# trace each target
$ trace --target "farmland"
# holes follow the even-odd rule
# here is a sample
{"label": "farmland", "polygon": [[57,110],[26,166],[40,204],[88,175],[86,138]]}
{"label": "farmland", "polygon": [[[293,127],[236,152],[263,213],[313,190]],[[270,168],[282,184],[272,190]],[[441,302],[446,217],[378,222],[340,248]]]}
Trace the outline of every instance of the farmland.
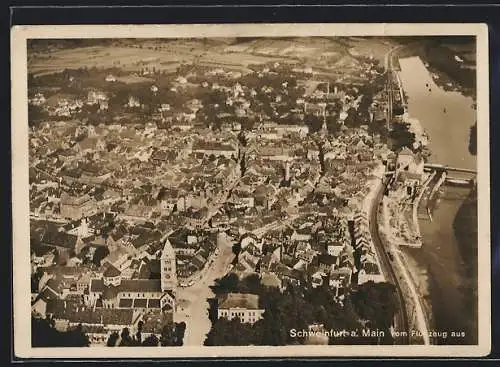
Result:
{"label": "farmland", "polygon": [[[373,40],[341,42],[318,37],[302,39],[293,38],[269,39],[221,39],[165,40],[142,40],[129,45],[125,40],[111,41],[102,45],[96,44],[84,45],[80,47],[60,48],[38,47],[31,52],[28,61],[28,70],[35,76],[59,72],[65,69],[91,68],[104,69],[118,68],[125,73],[132,73],[142,69],[154,69],[159,72],[172,73],[181,65],[194,63],[210,67],[222,67],[245,73],[250,72],[249,65],[260,65],[272,62],[299,63],[308,60],[315,60],[318,66],[332,67],[338,62],[340,67],[351,63],[353,57],[360,53],[355,50],[359,46],[366,48],[365,42],[371,44],[370,53],[377,59],[389,46],[379,41]],[[129,79],[120,81],[127,83],[140,82]],[[352,45],[352,51],[350,56],[349,49]],[[137,52],[137,48],[141,48],[141,52]]]}

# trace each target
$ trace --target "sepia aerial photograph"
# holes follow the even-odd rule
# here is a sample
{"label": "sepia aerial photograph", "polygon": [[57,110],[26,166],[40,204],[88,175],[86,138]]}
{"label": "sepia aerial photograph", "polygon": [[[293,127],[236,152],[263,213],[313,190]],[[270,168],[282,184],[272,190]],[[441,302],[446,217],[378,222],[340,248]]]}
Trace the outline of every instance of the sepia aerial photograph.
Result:
{"label": "sepia aerial photograph", "polygon": [[235,36],[203,37],[152,38],[27,38],[26,57],[28,146],[29,243],[14,244],[29,249],[30,294],[16,294],[16,301],[30,303],[31,315],[24,315],[31,348],[89,347],[107,351],[124,347],[155,347],[168,350],[174,347],[299,346],[329,348],[333,346],[475,346],[479,345],[478,208],[478,113],[477,40],[475,35],[377,36]]}

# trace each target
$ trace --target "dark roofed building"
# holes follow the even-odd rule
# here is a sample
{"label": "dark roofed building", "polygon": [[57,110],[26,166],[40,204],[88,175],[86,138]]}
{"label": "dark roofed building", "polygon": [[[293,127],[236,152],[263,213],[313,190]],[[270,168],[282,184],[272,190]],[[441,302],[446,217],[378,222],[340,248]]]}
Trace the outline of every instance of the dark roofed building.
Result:
{"label": "dark roofed building", "polygon": [[104,277],[116,277],[121,275],[121,273],[116,267],[111,264],[107,267],[106,271],[103,274]]}
{"label": "dark roofed building", "polygon": [[59,249],[63,249],[74,250],[76,246],[78,237],[75,235],[68,234],[64,232],[54,231],[45,231],[41,239],[41,244],[47,246],[55,247]]}

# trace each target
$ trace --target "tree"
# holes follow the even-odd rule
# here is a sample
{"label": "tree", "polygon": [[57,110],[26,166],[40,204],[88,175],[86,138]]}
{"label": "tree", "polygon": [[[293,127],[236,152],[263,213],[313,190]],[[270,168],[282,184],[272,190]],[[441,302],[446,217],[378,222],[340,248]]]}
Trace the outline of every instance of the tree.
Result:
{"label": "tree", "polygon": [[136,339],[139,345],[141,344],[142,340],[142,331],[144,323],[141,319],[138,324],[138,330],[136,334]]}
{"label": "tree", "polygon": [[474,125],[471,126],[470,131],[469,138],[469,142],[468,149],[470,154],[475,156],[477,153],[477,120]]}
{"label": "tree", "polygon": [[358,289],[349,296],[355,310],[361,318],[368,321],[370,327],[385,330],[389,329],[393,322],[394,316],[398,309],[396,297],[395,288],[391,283],[375,283],[371,281],[361,284]]}
{"label": "tree", "polygon": [[168,324],[163,326],[161,335],[160,340],[161,346],[172,346],[176,345],[176,343],[175,326],[171,324]]}
{"label": "tree", "polygon": [[109,336],[107,342],[107,346],[110,347],[116,346],[116,344],[119,338],[119,336],[118,332],[115,331]]}
{"label": "tree", "polygon": [[133,344],[133,340],[130,334],[130,330],[129,329],[125,327],[122,331],[121,335],[121,340],[119,346],[132,346]]}
{"label": "tree", "polygon": [[345,126],[350,127],[357,127],[361,126],[361,122],[357,112],[353,107],[352,107],[347,110],[347,116],[344,122]]}
{"label": "tree", "polygon": [[38,126],[39,122],[47,118],[49,116],[48,115],[42,107],[30,104],[28,106],[28,123],[29,127],[34,127]]}
{"label": "tree", "polygon": [[32,331],[31,335],[33,347],[80,347],[89,346],[90,342],[88,337],[84,332],[81,324],[74,328],[64,332],[61,332],[55,329],[53,320],[49,319],[44,319],[32,317]]}
{"label": "tree", "polygon": [[158,346],[160,342],[156,335],[154,334],[152,334],[146,338],[142,343],[141,345],[144,346]]}
{"label": "tree", "polygon": [[238,256],[241,251],[242,247],[241,248],[241,243],[237,243],[233,245],[232,248],[233,253],[238,257]]}
{"label": "tree", "polygon": [[306,115],[304,118],[304,123],[308,126],[310,134],[320,131],[322,127],[323,123],[323,117],[314,115]]}
{"label": "tree", "polygon": [[243,279],[238,287],[240,292],[245,293],[247,293],[258,294],[261,288],[260,278],[259,275],[255,274],[250,274]]}
{"label": "tree", "polygon": [[407,124],[397,123],[393,125],[393,127],[389,134],[392,141],[392,150],[397,151],[405,147],[412,149],[415,142],[415,134],[410,132],[408,128]]}
{"label": "tree", "polygon": [[97,247],[94,253],[92,261],[95,266],[97,267],[101,266],[101,262],[105,257],[109,255],[109,251],[107,247],[105,246],[100,246],[98,247]]}
{"label": "tree", "polygon": [[214,287],[213,285],[213,290],[215,294],[219,294],[235,292],[238,290],[239,280],[238,276],[234,273],[230,273],[221,278],[216,280]]}
{"label": "tree", "polygon": [[326,117],[326,124],[328,132],[329,133],[333,135],[339,132],[341,127],[341,125],[335,115],[331,115]]}
{"label": "tree", "polygon": [[236,346],[257,344],[253,337],[254,333],[252,331],[252,325],[248,324],[244,324],[240,322],[238,317],[228,320],[224,318],[220,319],[213,325],[206,338],[204,345],[209,346],[229,346],[227,345]]}
{"label": "tree", "polygon": [[175,331],[176,339],[175,346],[182,346],[183,344],[184,335],[185,335],[186,324],[185,322],[181,322],[179,323],[175,323]]}

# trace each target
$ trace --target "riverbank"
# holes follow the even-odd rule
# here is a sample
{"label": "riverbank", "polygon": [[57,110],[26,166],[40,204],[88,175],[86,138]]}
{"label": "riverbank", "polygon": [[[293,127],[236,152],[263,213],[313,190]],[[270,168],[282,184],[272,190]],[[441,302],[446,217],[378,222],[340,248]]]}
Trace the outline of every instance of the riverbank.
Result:
{"label": "riverbank", "polygon": [[464,261],[464,270],[466,277],[462,286],[464,292],[471,294],[465,298],[465,309],[469,311],[467,319],[469,321],[467,326],[470,331],[471,344],[477,343],[478,333],[477,327],[478,301],[478,240],[477,213],[478,209],[477,202],[477,190],[472,190],[460,207],[455,218],[453,225],[461,256]]}
{"label": "riverbank", "polygon": [[469,345],[477,343],[477,277],[467,270],[469,264],[477,264],[477,257],[468,257],[468,251],[472,248],[477,247],[466,238],[461,238],[462,233],[456,232],[456,222],[465,228],[474,228],[473,216],[470,210],[472,206],[467,204],[468,191],[462,188],[452,187],[446,187],[434,212],[434,218],[440,218],[433,221],[421,220],[421,226],[424,243],[422,249],[403,249],[409,258],[413,259],[415,267],[413,269],[416,278],[420,278],[419,289],[433,315],[433,327],[438,331],[459,331],[465,333],[465,337],[443,339],[439,343],[448,345],[461,344]]}
{"label": "riverbank", "polygon": [[[420,219],[420,226],[423,242],[422,249],[401,248],[424,303],[424,307],[432,316],[428,318],[435,331],[448,332],[449,338],[437,340],[438,344],[457,345],[477,344],[477,273],[469,268],[477,265],[477,254],[475,258],[471,248],[478,248],[471,239],[477,231],[477,221],[472,204],[466,204],[470,190],[458,187],[444,186],[438,193],[432,221],[427,218]],[[445,90],[432,76],[432,69],[422,56],[409,55],[399,61],[402,84],[408,96],[408,113],[419,120],[429,137],[430,162],[468,169],[476,169],[476,157],[469,153],[469,141],[470,127],[476,120],[476,112],[472,107],[473,99],[458,92]],[[464,332],[464,337],[451,337],[451,332]],[[471,232],[465,236],[463,230]]]}

